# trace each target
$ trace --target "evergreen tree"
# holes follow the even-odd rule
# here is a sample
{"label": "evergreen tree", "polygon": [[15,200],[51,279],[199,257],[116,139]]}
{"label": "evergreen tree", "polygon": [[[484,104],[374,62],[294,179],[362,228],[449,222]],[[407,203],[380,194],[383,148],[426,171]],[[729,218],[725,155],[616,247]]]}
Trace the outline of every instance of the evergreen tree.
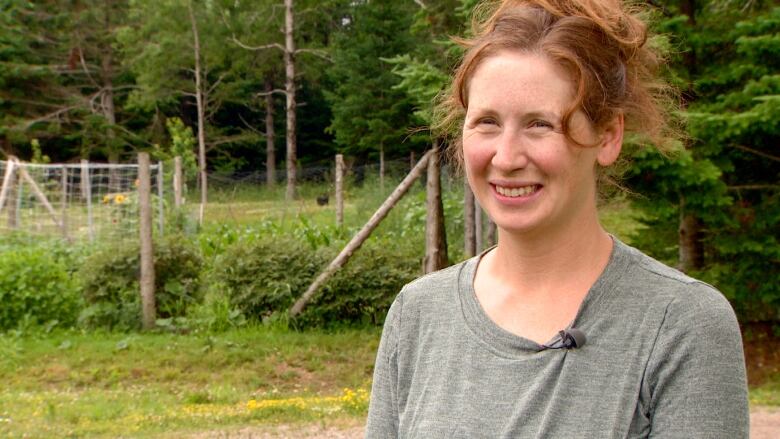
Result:
{"label": "evergreen tree", "polygon": [[412,117],[413,101],[401,90],[393,87],[400,82],[400,77],[392,73],[392,66],[383,60],[413,51],[416,41],[409,32],[416,6],[411,2],[399,2],[387,0],[374,1],[353,1],[350,12],[343,20],[343,28],[334,36],[331,48],[333,64],[326,73],[331,86],[325,93],[333,114],[332,122],[328,130],[334,134],[336,141],[344,152],[367,158],[386,152],[392,154],[408,149],[408,145],[403,145],[415,124]]}
{"label": "evergreen tree", "polygon": [[[678,53],[676,74],[687,107],[685,115],[689,134],[686,149],[668,159],[647,150],[636,154],[629,181],[640,192],[648,196],[637,203],[644,208],[649,229],[637,241],[671,263],[675,258],[674,250],[682,248],[687,237],[697,248],[694,258],[681,266],[712,282],[729,296],[743,315],[752,318],[777,318],[780,310],[780,288],[775,280],[780,272],[780,157],[777,146],[780,141],[780,39],[780,8],[772,8],[769,2],[691,1],[666,3],[666,17],[662,29],[677,37]],[[694,230],[695,234],[680,238],[679,230]]]}

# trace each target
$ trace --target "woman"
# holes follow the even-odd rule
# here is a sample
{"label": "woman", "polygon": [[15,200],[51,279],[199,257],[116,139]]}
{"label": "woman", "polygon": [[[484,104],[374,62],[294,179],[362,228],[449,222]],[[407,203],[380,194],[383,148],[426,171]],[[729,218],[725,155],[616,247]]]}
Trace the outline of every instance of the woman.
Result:
{"label": "woman", "polygon": [[648,46],[644,24],[617,0],[502,1],[477,31],[453,80],[451,98],[443,107],[452,120],[460,117],[461,141],[456,145],[471,189],[498,229],[498,245],[477,257],[415,281],[404,288],[389,311],[377,356],[366,438],[515,438],[631,437],[730,438],[748,437],[748,417],[745,369],[739,328],[731,307],[718,291],[654,260],[610,236],[599,223],[597,212],[597,179],[619,156],[625,131],[664,144],[663,96],[653,77],[657,58]]}

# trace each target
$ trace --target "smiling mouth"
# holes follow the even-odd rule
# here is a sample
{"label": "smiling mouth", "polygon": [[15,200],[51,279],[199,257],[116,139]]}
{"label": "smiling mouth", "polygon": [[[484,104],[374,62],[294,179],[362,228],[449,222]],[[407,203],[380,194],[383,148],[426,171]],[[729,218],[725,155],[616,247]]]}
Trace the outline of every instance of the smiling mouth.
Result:
{"label": "smiling mouth", "polygon": [[538,191],[541,187],[541,185],[534,185],[519,187],[511,187],[513,188],[498,186],[496,184],[495,189],[498,194],[505,197],[515,198],[528,196]]}

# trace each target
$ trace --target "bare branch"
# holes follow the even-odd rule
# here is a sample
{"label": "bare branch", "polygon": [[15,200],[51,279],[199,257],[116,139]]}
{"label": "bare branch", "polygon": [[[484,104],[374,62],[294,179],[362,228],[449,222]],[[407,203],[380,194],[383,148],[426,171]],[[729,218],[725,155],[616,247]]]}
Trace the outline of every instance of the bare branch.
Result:
{"label": "bare branch", "polygon": [[227,75],[227,73],[223,72],[219,77],[208,89],[205,93],[207,94],[211,94],[222,81]]}
{"label": "bare branch", "polygon": [[774,156],[770,154],[750,148],[745,146],[739,145],[735,145],[734,147],[741,150],[775,161],[780,162],[780,157]]}
{"label": "bare branch", "polygon": [[73,106],[69,106],[35,119],[29,121],[23,125],[23,130],[26,130],[36,123],[48,121],[59,117],[61,115],[66,113],[70,111],[82,107],[79,105],[75,105]]}
{"label": "bare branch", "polygon": [[235,143],[246,140],[251,140],[256,138],[256,135],[243,133],[236,135],[223,137],[207,142],[207,150],[211,150],[216,147],[225,144]]}
{"label": "bare branch", "polygon": [[286,95],[286,91],[282,89],[275,89],[269,92],[259,92],[254,95],[257,97],[264,97],[275,93],[279,94]]}
{"label": "bare branch", "polygon": [[249,124],[243,117],[239,112],[238,116],[241,121],[246,127],[248,129],[258,135],[265,137],[266,133],[257,129]]}
{"label": "bare branch", "polygon": [[248,50],[255,51],[264,50],[274,48],[284,51],[284,47],[278,43],[273,43],[260,46],[250,46],[243,43],[237,39],[234,34],[232,41],[238,45],[238,46]]}
{"label": "bare branch", "polygon": [[87,66],[86,61],[84,57],[83,51],[80,45],[77,47],[80,63],[84,72],[89,80],[95,87],[100,88],[99,84],[95,81],[90,72]]}
{"label": "bare branch", "polygon": [[309,49],[304,48],[300,49],[297,49],[295,52],[296,54],[301,53],[309,53],[319,57],[327,61],[332,62],[332,58],[329,57],[326,51],[319,49]]}

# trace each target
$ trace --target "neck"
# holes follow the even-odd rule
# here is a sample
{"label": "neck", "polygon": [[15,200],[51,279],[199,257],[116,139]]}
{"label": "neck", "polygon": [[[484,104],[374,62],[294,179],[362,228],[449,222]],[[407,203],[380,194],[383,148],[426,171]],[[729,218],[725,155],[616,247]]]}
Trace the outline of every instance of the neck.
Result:
{"label": "neck", "polygon": [[489,264],[492,275],[500,277],[518,287],[516,291],[524,291],[529,294],[540,293],[548,293],[574,284],[594,282],[606,266],[612,250],[612,240],[599,223],[595,212],[589,220],[572,222],[568,230],[559,230],[554,233],[513,234],[498,228],[498,245]]}

